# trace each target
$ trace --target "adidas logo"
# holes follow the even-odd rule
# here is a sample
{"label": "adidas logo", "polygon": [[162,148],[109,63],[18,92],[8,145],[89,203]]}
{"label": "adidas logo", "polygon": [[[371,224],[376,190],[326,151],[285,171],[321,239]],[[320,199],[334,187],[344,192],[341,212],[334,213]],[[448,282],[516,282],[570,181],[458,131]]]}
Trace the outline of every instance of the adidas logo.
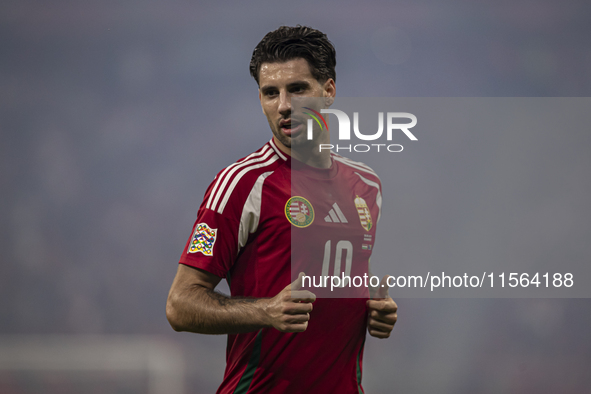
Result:
{"label": "adidas logo", "polygon": [[327,215],[324,219],[325,222],[342,223],[348,223],[347,219],[346,218],[337,204],[338,203],[335,203],[331,206],[334,208],[329,211],[329,215]]}

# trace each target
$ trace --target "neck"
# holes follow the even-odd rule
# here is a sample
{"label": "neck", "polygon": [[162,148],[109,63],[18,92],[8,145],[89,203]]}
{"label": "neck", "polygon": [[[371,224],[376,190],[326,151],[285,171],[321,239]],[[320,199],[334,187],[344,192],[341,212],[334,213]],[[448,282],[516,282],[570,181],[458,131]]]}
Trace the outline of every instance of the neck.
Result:
{"label": "neck", "polygon": [[278,148],[284,153],[297,160],[309,166],[317,168],[330,168],[332,164],[330,156],[330,151],[327,150],[319,151],[318,144],[312,144],[310,149],[304,149],[292,150],[291,147],[287,147],[284,145],[273,135],[273,140]]}

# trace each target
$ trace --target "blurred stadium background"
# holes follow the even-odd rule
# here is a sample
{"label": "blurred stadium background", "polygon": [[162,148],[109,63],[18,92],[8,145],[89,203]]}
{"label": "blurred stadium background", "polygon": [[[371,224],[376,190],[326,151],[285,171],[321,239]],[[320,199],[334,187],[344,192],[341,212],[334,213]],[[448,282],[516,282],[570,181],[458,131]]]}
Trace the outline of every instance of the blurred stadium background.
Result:
{"label": "blurred stadium background", "polygon": [[[155,1],[97,2],[6,0],[0,5],[0,368],[1,394],[93,392],[124,393],[214,393],[224,369],[225,337],[173,333],[163,312],[167,294],[205,189],[218,170],[260,146],[271,136],[247,68],[252,50],[265,33],[283,24],[306,24],[326,32],[337,48],[337,94],[352,97],[564,96],[585,97],[591,94],[591,3],[584,1],[517,1],[511,2],[431,1],[281,1],[225,2]],[[591,388],[591,301],[587,299],[400,299],[400,320],[390,341],[367,340],[363,381],[367,393],[583,393]],[[557,255],[591,262],[589,254],[570,256],[566,245],[557,245]],[[568,168],[556,168],[557,174],[568,173]],[[586,191],[590,181],[581,179]]]}

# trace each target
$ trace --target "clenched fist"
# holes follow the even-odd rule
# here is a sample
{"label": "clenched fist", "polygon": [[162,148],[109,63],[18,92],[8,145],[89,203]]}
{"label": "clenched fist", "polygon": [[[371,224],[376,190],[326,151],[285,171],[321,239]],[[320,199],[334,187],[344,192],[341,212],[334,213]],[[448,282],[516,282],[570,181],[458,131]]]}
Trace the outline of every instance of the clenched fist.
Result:
{"label": "clenched fist", "polygon": [[312,303],[316,300],[316,296],[308,290],[301,290],[304,273],[300,273],[297,279],[292,283],[287,286],[278,294],[269,300],[265,310],[268,317],[268,323],[281,332],[302,332],[306,330],[310,317],[310,313],[313,308]]}
{"label": "clenched fist", "polygon": [[381,279],[380,285],[374,298],[367,301],[367,305],[369,309],[368,326],[369,334],[377,338],[388,338],[397,320],[397,305],[388,294],[387,278],[390,276],[388,274]]}

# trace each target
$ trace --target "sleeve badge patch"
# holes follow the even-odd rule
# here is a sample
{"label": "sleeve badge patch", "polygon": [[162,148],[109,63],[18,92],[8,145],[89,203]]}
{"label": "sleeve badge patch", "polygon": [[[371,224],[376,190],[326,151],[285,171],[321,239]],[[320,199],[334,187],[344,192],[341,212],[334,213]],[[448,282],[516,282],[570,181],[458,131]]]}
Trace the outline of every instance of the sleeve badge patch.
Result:
{"label": "sleeve badge patch", "polygon": [[215,243],[217,234],[217,229],[213,229],[209,227],[206,223],[200,223],[195,226],[195,231],[192,237],[188,248],[187,253],[195,253],[200,252],[206,256],[213,256],[213,247]]}

